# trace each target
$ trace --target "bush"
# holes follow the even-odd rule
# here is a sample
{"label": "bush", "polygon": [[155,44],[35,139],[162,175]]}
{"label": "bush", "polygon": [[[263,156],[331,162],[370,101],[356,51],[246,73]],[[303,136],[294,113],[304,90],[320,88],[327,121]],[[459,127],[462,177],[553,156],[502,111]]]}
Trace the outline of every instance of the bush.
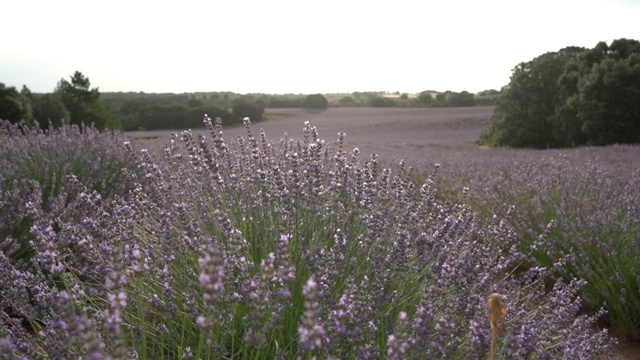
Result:
{"label": "bush", "polygon": [[[63,223],[80,221],[84,216],[82,207],[78,203],[84,195],[108,201],[116,197],[126,197],[133,184],[124,174],[122,170],[135,171],[133,158],[124,147],[124,138],[114,132],[101,132],[92,127],[63,125],[53,129],[43,130],[38,127],[32,127],[2,122],[0,126],[0,217],[0,238],[7,240],[0,245],[6,256],[29,263],[29,257],[39,246],[36,228],[49,228],[60,233],[62,243],[75,249],[74,241],[80,241],[72,228],[61,229]],[[64,261],[61,253],[56,261]]]}
{"label": "bush", "polygon": [[[445,193],[453,192],[461,182],[477,190],[470,192],[469,201],[473,208],[484,212],[481,216],[490,217],[505,204],[516,205],[509,222],[520,239],[519,250],[530,255],[529,266],[557,267],[549,278],[567,281],[577,278],[587,280],[580,297],[584,300],[583,311],[594,314],[601,308],[608,310],[601,320],[601,324],[610,327],[618,334],[631,338],[639,338],[640,308],[640,294],[639,290],[640,265],[636,260],[640,255],[637,236],[640,232],[640,195],[636,190],[640,185],[640,148],[629,146],[615,146],[602,149],[584,148],[563,152],[550,150],[525,154],[506,150],[476,158],[452,161],[448,166],[460,182],[452,184],[443,181],[438,187]],[[516,166],[513,159],[516,155],[518,160]]]}

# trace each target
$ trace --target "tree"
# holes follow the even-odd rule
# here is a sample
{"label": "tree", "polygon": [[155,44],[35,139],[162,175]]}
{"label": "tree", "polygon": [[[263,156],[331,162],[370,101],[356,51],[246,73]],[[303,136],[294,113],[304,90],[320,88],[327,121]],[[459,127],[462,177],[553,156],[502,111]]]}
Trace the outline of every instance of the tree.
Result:
{"label": "tree", "polygon": [[452,107],[464,107],[475,106],[476,102],[473,94],[466,91],[459,92],[461,93],[454,92],[449,95],[446,100],[447,106]]}
{"label": "tree", "polygon": [[387,98],[380,96],[372,96],[369,100],[368,105],[372,107],[395,107],[397,104],[393,99]]}
{"label": "tree", "polygon": [[70,122],[76,124],[84,123],[88,125],[93,124],[100,129],[110,128],[114,129],[122,127],[116,115],[105,105],[99,102],[100,93],[97,88],[91,88],[90,80],[77,70],[71,77],[70,82],[62,78],[58,83],[54,93],[58,96],[69,112],[70,116]]}
{"label": "tree", "polygon": [[499,100],[489,128],[482,134],[480,142],[492,145],[539,148],[590,145],[604,145],[616,143],[640,143],[640,46],[640,41],[619,38],[608,45],[602,41],[592,49],[569,47],[554,53],[547,53],[515,68],[509,85],[504,88],[503,95]]}
{"label": "tree", "polygon": [[530,61],[521,63],[514,68],[509,84],[502,89],[502,96],[497,102],[497,106],[489,127],[481,136],[480,142],[488,145],[541,148],[557,146],[560,142],[556,137],[552,128],[556,108],[560,102],[558,81],[564,70],[566,64],[575,59],[585,49],[576,47],[569,47],[556,52],[549,52],[537,57]]}
{"label": "tree", "polygon": [[636,53],[617,61],[609,57],[593,67],[580,84],[577,118],[581,120],[581,129],[584,134],[589,145],[604,145],[616,143],[640,143],[640,54]]}
{"label": "tree", "polygon": [[338,104],[343,107],[354,107],[358,106],[358,104],[354,99],[354,98],[350,96],[346,96],[338,100]]}
{"label": "tree", "polygon": [[638,100],[640,96],[640,41],[626,39],[613,40],[610,46],[603,42],[598,43],[594,48],[584,53],[574,62],[568,65],[559,80],[561,103],[556,112],[555,120],[557,131],[565,136],[564,146],[595,145],[604,145],[614,143],[640,143],[640,132],[638,128],[640,124],[640,104]]}
{"label": "tree", "polygon": [[419,104],[424,105],[430,105],[434,100],[432,96],[432,91],[422,91],[417,97],[416,99]]}
{"label": "tree", "polygon": [[306,97],[303,102],[303,108],[309,110],[326,110],[329,104],[327,98],[321,94],[313,94]]}
{"label": "tree", "polygon": [[242,99],[237,99],[233,101],[232,110],[232,114],[235,122],[242,122],[245,117],[249,117],[253,123],[255,122],[263,120],[265,110],[260,104]]}
{"label": "tree", "polygon": [[19,92],[13,87],[6,87],[4,83],[0,83],[0,120],[8,120],[13,123],[22,122],[29,122],[33,116],[33,111],[30,100],[27,96]]}
{"label": "tree", "polygon": [[68,124],[70,121],[70,114],[66,107],[56,94],[46,94],[32,99],[33,107],[33,116],[35,120],[37,120],[42,128],[48,128],[50,122],[54,127],[58,127],[64,124]]}

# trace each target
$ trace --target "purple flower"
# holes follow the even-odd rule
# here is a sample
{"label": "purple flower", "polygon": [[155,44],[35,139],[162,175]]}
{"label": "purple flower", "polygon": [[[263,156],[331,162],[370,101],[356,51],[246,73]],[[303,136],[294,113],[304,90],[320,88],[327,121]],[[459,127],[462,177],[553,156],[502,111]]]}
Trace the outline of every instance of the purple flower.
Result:
{"label": "purple flower", "polygon": [[305,299],[305,311],[301,319],[301,323],[298,329],[298,342],[305,351],[312,351],[321,348],[323,345],[323,339],[325,335],[325,331],[323,326],[320,322],[320,310],[318,300],[318,285],[312,276],[303,287],[303,295]]}

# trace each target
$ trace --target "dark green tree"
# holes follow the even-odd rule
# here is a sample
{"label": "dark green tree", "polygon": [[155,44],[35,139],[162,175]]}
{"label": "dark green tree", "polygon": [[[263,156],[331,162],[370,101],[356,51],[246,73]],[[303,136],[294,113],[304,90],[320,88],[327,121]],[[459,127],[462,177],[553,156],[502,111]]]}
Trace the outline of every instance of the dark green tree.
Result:
{"label": "dark green tree", "polygon": [[428,105],[432,104],[434,100],[432,96],[432,91],[423,91],[417,96],[416,101],[421,105]]}
{"label": "dark green tree", "polygon": [[6,87],[4,83],[0,83],[0,120],[8,120],[13,123],[20,122],[29,122],[33,117],[33,109],[29,97],[17,91],[15,87]]}
{"label": "dark green tree", "polygon": [[560,105],[556,109],[554,120],[555,130],[564,140],[562,146],[601,145],[616,143],[635,143],[640,142],[638,127],[639,112],[640,84],[638,76],[638,56],[640,56],[640,41],[626,39],[613,40],[610,46],[603,42],[598,43],[594,48],[584,52],[574,61],[568,64],[559,80]]}
{"label": "dark green tree", "polygon": [[585,49],[576,47],[569,47],[556,52],[550,52],[537,57],[530,61],[521,63],[514,68],[508,85],[503,88],[501,98],[497,101],[497,105],[489,127],[481,136],[480,142],[488,145],[501,146],[543,148],[558,146],[561,142],[557,137],[553,127],[556,108],[560,104],[559,87],[558,82],[567,64],[577,58]]}
{"label": "dark green tree", "polygon": [[466,91],[459,92],[461,93],[454,92],[449,95],[446,100],[447,106],[452,107],[464,107],[475,106],[476,102],[473,94]]}
{"label": "dark green tree", "polygon": [[264,107],[257,103],[253,101],[249,101],[244,99],[237,99],[233,101],[232,109],[232,113],[234,122],[242,122],[245,117],[249,117],[252,122],[262,121],[264,117]]}
{"label": "dark green tree", "polygon": [[342,107],[357,107],[359,104],[355,101],[353,97],[349,96],[346,96],[338,100],[338,104]]}
{"label": "dark green tree", "polygon": [[311,94],[306,97],[303,102],[303,108],[309,110],[326,110],[329,104],[327,99],[324,95],[320,94]]}
{"label": "dark green tree", "polygon": [[62,79],[59,81],[54,92],[58,96],[69,112],[70,116],[70,122],[76,124],[84,123],[88,125],[92,124],[101,129],[109,128],[114,129],[122,128],[115,113],[109,108],[99,101],[100,94],[98,88],[91,88],[90,80],[77,70],[71,77],[69,81]]}
{"label": "dark green tree", "polygon": [[267,106],[265,107],[274,108],[298,108],[302,107],[302,104],[305,98],[301,95],[284,94],[286,95],[271,95],[267,98],[266,102]]}
{"label": "dark green tree", "polygon": [[589,145],[604,145],[616,143],[640,143],[640,53],[635,53],[624,59],[616,60],[612,57],[605,59],[593,67],[580,83],[577,118],[581,121],[581,129]]}
{"label": "dark green tree", "polygon": [[490,127],[482,134],[480,142],[492,145],[523,147],[571,147],[585,145],[604,145],[616,143],[640,143],[640,41],[619,38],[608,45],[602,41],[592,49],[571,47],[563,49],[556,53],[547,53],[527,63],[520,64],[514,71],[509,85],[504,88],[503,95],[499,100]]}
{"label": "dark green tree", "polygon": [[33,97],[32,101],[33,107],[33,116],[35,120],[37,120],[42,128],[48,128],[50,122],[54,127],[58,127],[64,124],[68,124],[70,121],[70,114],[66,107],[56,94],[46,94],[38,97]]}
{"label": "dark green tree", "polygon": [[371,96],[369,100],[368,105],[372,107],[393,107],[397,106],[397,103],[393,99],[380,96]]}
{"label": "dark green tree", "polygon": [[32,99],[33,95],[30,89],[25,85],[24,84],[20,92],[20,94],[21,94],[30,99]]}

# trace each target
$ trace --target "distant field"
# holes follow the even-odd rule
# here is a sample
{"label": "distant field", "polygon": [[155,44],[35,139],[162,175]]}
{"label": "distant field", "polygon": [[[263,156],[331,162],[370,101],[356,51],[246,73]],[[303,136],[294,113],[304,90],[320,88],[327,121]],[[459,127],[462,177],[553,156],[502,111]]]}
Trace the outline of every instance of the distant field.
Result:
{"label": "distant field", "polygon": [[[268,140],[273,142],[282,138],[284,133],[288,133],[289,138],[300,139],[305,121],[310,121],[312,126],[316,126],[321,138],[328,142],[335,142],[338,132],[344,132],[348,135],[345,140],[348,151],[357,146],[366,157],[376,152],[382,160],[393,160],[401,158],[408,160],[423,160],[427,157],[444,153],[479,151],[479,147],[475,144],[480,134],[488,125],[494,110],[493,106],[481,107],[451,108],[331,108],[319,114],[310,114],[301,109],[267,109],[266,116],[274,119],[254,124],[252,128],[257,137],[261,128],[265,130]],[[135,139],[146,139],[151,144],[161,146],[168,141],[171,131],[155,131],[131,132],[126,134]],[[227,143],[247,133],[243,126],[225,127],[223,123],[224,137]],[[206,133],[205,129],[194,129],[194,134]]]}

